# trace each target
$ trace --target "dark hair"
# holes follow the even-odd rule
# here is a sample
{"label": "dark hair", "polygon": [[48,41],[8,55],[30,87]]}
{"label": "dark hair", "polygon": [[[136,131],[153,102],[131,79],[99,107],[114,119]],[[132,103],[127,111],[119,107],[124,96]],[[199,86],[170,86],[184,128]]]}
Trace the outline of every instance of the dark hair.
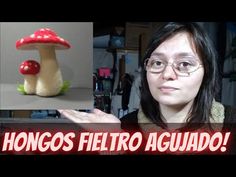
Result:
{"label": "dark hair", "polygon": [[[215,96],[217,92],[218,84],[218,72],[217,57],[215,49],[212,43],[207,34],[203,30],[197,23],[187,23],[172,22],[165,24],[156,31],[150,41],[143,59],[149,58],[153,51],[163,42],[167,39],[175,35],[180,32],[185,32],[189,33],[194,43],[196,50],[198,54],[202,60],[204,67],[204,75],[202,83],[199,91],[195,99],[191,110],[190,110],[188,119],[185,128],[191,128],[194,122],[194,126],[198,125],[199,128],[204,122],[210,124],[210,119],[212,103]],[[144,67],[144,62],[142,62],[141,83],[140,91],[141,93],[141,106],[144,114],[156,124],[164,128],[167,126],[163,121],[160,116],[159,104],[153,97],[149,89],[146,75],[146,71]]]}

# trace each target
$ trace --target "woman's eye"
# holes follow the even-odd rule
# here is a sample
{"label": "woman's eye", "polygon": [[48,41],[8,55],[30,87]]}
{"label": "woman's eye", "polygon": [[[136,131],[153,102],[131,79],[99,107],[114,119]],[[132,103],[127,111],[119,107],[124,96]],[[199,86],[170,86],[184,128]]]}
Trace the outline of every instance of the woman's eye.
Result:
{"label": "woman's eye", "polygon": [[164,62],[159,61],[155,61],[155,63],[157,66],[161,66],[163,63]]}
{"label": "woman's eye", "polygon": [[186,62],[183,62],[179,63],[179,66],[182,67],[187,67],[191,65],[190,63]]}
{"label": "woman's eye", "polygon": [[159,67],[164,65],[165,64],[164,61],[160,60],[154,60],[152,61],[151,62],[151,66],[154,66]]}

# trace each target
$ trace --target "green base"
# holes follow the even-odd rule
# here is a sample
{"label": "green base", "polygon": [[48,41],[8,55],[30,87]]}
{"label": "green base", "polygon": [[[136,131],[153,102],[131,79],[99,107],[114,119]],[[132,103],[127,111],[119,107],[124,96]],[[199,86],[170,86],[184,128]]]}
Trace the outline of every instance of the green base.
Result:
{"label": "green base", "polygon": [[[68,81],[64,81],[61,89],[60,90],[59,95],[64,94],[67,92],[70,86],[70,82]],[[24,89],[24,85],[23,84],[19,84],[17,87],[17,91],[22,94],[24,95],[28,95],[27,94]]]}
{"label": "green base", "polygon": [[68,90],[70,86],[70,82],[68,81],[64,81],[61,89],[59,93],[59,94],[63,94],[68,91]]}

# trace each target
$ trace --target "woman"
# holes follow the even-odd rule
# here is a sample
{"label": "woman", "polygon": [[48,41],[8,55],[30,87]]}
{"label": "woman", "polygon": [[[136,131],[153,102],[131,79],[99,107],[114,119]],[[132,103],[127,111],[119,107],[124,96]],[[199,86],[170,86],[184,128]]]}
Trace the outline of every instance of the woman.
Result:
{"label": "woman", "polygon": [[140,94],[141,94],[140,109],[127,115],[120,119],[111,114],[107,114],[99,110],[95,109],[93,113],[87,113],[70,110],[59,110],[64,116],[75,122],[88,122],[95,123],[100,122],[121,123],[122,128],[126,128],[127,123],[134,123],[138,125],[140,123],[153,123],[162,128],[168,128],[169,123],[179,123],[181,128],[193,129],[200,128],[205,124],[212,128],[212,123],[221,123],[224,125],[229,122],[235,122],[236,118],[236,110],[215,101],[214,98],[218,90],[218,76],[216,52],[209,38],[197,23],[182,23],[172,22],[164,25],[154,34],[147,48],[142,65],[141,81]]}

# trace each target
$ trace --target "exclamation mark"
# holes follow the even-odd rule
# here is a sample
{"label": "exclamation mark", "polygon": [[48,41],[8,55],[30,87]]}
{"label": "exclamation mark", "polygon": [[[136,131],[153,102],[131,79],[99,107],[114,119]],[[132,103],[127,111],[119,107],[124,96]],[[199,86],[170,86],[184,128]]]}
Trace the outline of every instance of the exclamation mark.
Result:
{"label": "exclamation mark", "polygon": [[225,135],[224,140],[222,144],[221,151],[224,152],[226,151],[226,147],[225,147],[228,141],[230,134],[230,132],[227,132]]}

